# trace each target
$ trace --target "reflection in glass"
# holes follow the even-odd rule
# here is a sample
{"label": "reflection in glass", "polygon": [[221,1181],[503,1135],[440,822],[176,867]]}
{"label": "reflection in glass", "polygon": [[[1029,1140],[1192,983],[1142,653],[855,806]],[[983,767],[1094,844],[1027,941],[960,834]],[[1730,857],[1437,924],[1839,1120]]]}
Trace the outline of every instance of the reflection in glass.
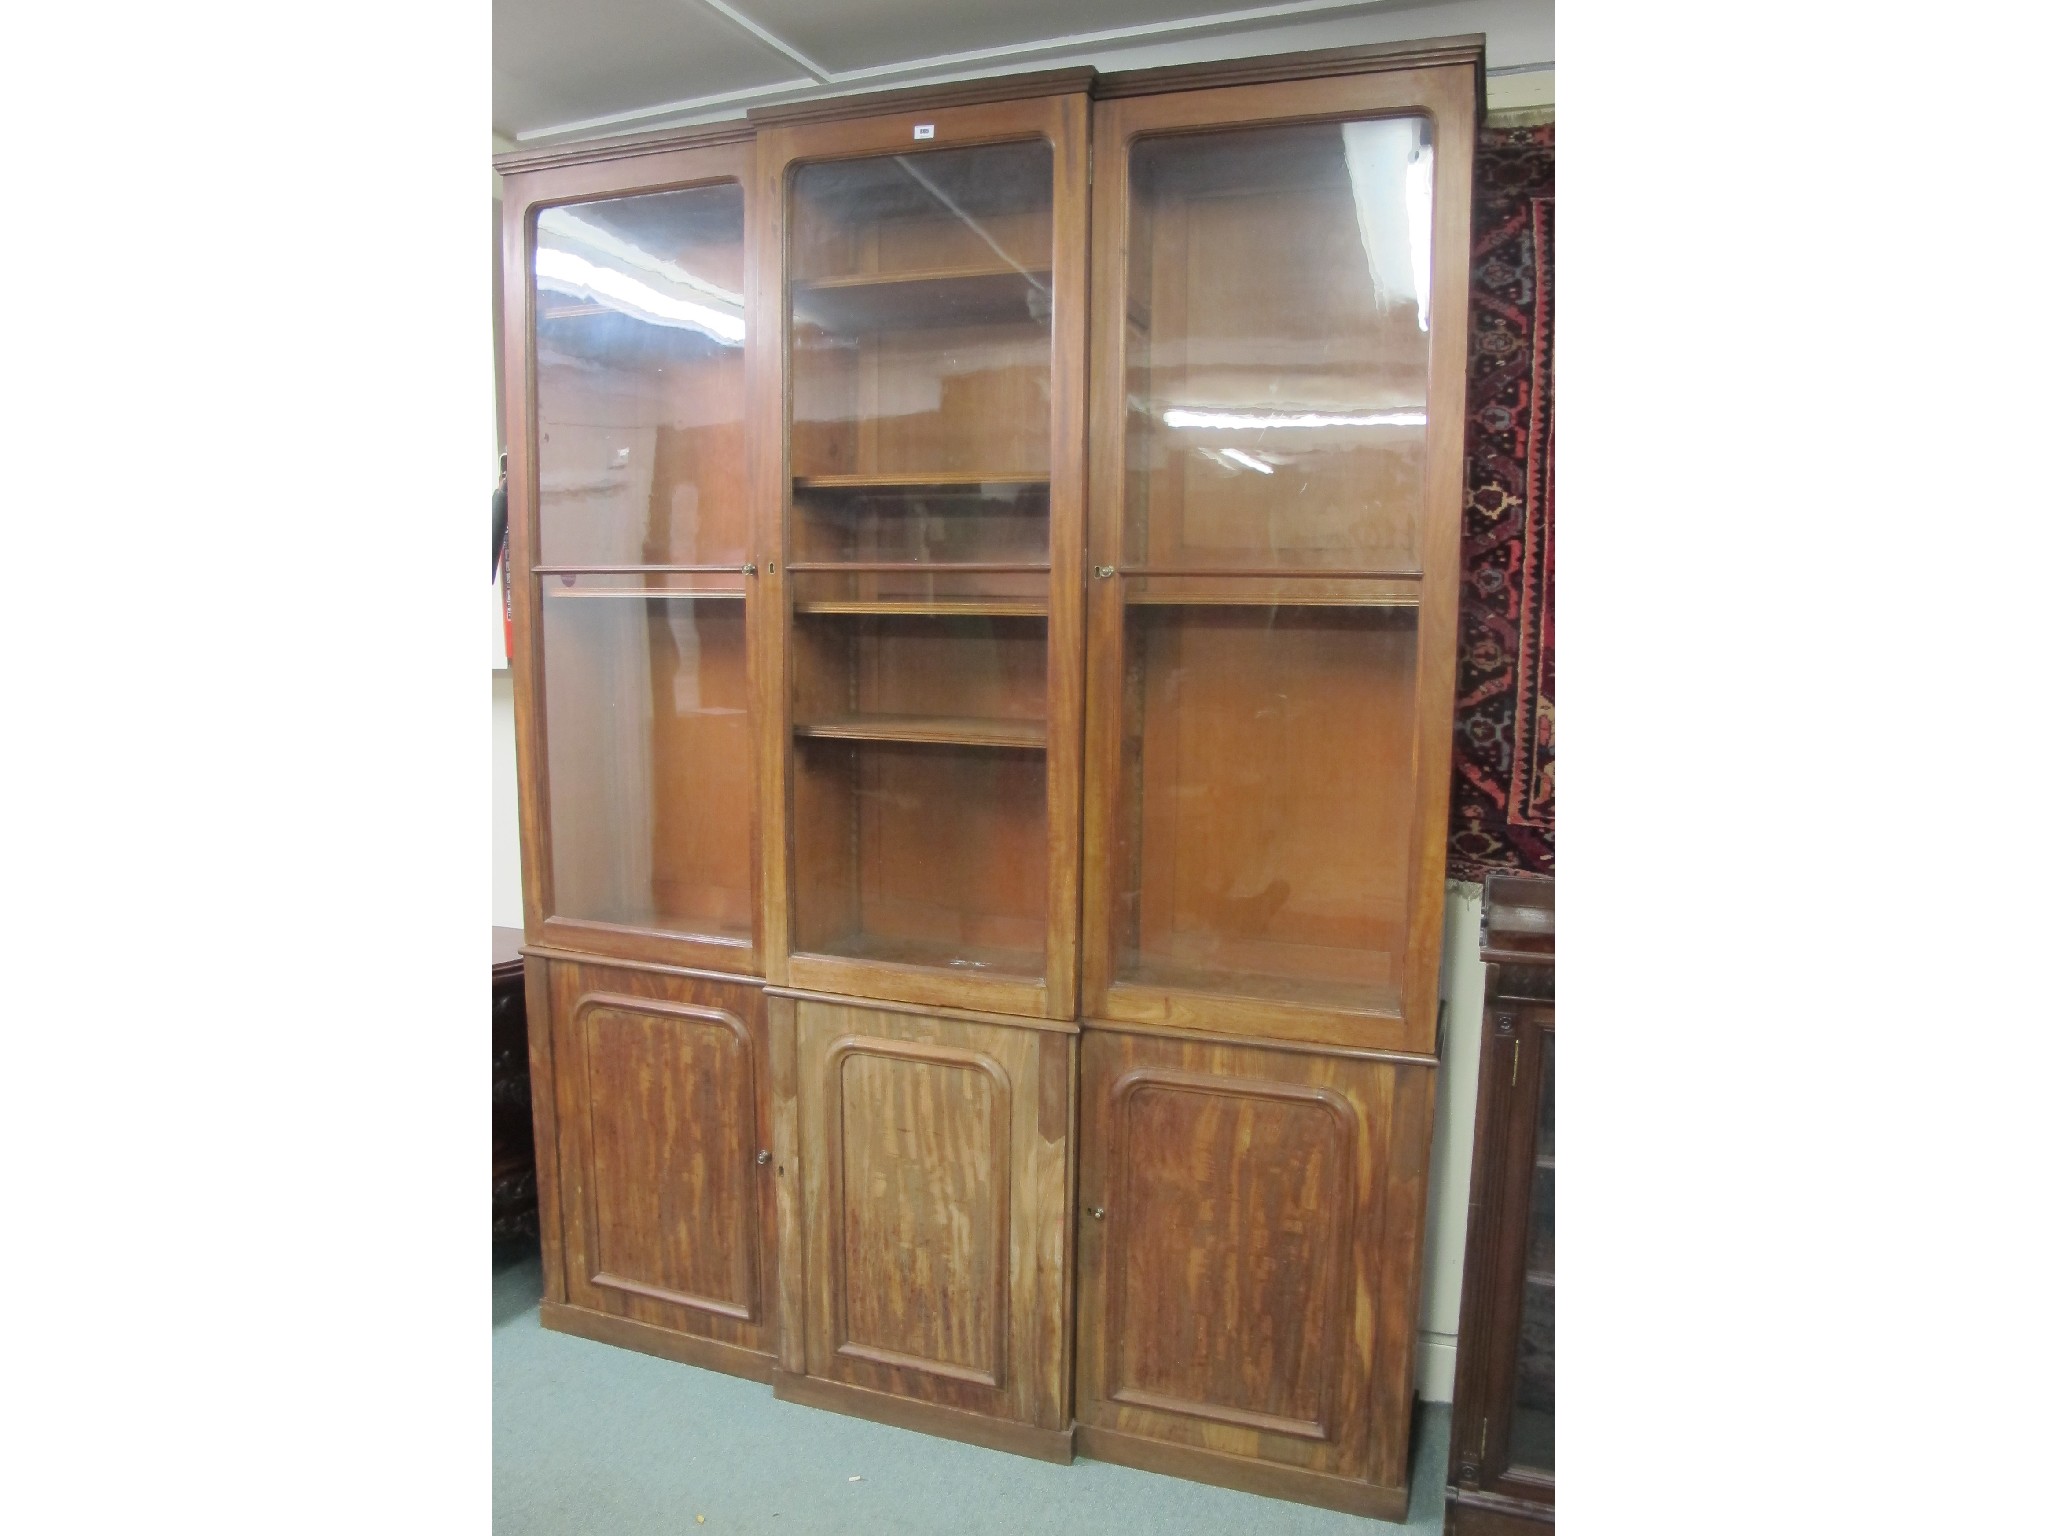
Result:
{"label": "reflection in glass", "polygon": [[548,578],[542,600],[548,801],[555,915],[747,943],[752,936],[751,778],[743,600],[737,589],[719,593],[655,592],[582,578]]}
{"label": "reflection in glass", "polygon": [[[1013,477],[1044,477],[1048,472],[1050,432],[1052,152],[1044,140],[814,164],[795,173],[791,199],[791,450],[794,474],[802,481],[851,479],[872,493]],[[887,507],[870,501],[873,516],[889,516]]]}
{"label": "reflection in glass", "polygon": [[1430,238],[1434,161],[1428,121],[1405,117],[1140,139],[1130,151],[1127,481],[1123,561],[1161,567],[1299,569],[1416,570],[1427,417]]}
{"label": "reflection in glass", "polygon": [[536,378],[541,562],[552,564],[739,564],[745,560],[747,520],[742,451],[744,399],[741,190],[726,183],[544,209],[537,217],[534,257]]}

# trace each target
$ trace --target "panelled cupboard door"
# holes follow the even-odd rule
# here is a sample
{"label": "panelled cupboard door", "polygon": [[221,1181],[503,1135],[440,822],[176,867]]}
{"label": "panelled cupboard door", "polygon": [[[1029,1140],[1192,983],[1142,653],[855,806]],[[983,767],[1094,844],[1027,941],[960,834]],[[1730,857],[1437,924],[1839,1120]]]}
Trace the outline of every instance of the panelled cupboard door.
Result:
{"label": "panelled cupboard door", "polygon": [[1082,643],[1081,521],[1084,491],[1087,98],[1068,94],[763,127],[758,147],[767,227],[761,288],[781,297],[761,338],[765,405],[788,422],[781,450],[763,460],[760,524],[780,546],[781,571],[769,578],[781,638],[773,697],[781,786],[769,798],[769,885],[782,892],[768,973],[802,990],[1071,1020],[1076,1006]]}
{"label": "panelled cupboard door", "polygon": [[555,1326],[763,1380],[770,1374],[776,1342],[772,1169],[764,1160],[770,1118],[768,1057],[760,986],[708,977],[550,962],[549,998],[565,1300],[547,1320]]}
{"label": "panelled cupboard door", "polygon": [[506,178],[507,364],[514,639],[529,937],[561,949],[743,973],[759,973],[752,655],[759,649],[748,447],[749,330],[757,309],[748,286],[752,145],[737,143],[633,156],[594,166],[535,171]]}
{"label": "panelled cupboard door", "polygon": [[803,998],[796,1005],[807,1310],[802,1357],[808,1376],[900,1400],[1064,1435],[1067,1428],[1069,1146],[1074,1033]]}
{"label": "panelled cupboard door", "polygon": [[1467,255],[1475,82],[1469,65],[1113,98],[1095,107],[1087,826],[1082,1016],[1409,1052],[1433,1049],[1458,588]]}
{"label": "panelled cupboard door", "polygon": [[1106,1459],[1398,1520],[1405,1511],[1417,1274],[1435,1075],[1430,1065],[1116,1032],[1083,1030],[1076,1409],[1077,1451]]}

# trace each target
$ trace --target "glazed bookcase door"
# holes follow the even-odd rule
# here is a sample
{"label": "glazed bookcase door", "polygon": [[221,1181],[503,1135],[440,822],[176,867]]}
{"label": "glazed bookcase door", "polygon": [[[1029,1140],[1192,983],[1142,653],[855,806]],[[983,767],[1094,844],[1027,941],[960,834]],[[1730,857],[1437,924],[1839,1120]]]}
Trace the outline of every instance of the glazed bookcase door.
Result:
{"label": "glazed bookcase door", "polygon": [[786,438],[761,479],[778,569],[767,580],[786,641],[772,693],[785,753],[768,842],[785,920],[771,941],[791,985],[842,994],[1065,1018],[1074,1014],[1079,806],[1083,339],[1085,318],[1085,112],[1082,97],[1049,97],[765,130],[759,145],[771,226],[762,289],[780,294],[768,410],[784,413]]}
{"label": "glazed bookcase door", "polygon": [[511,467],[516,654],[529,937],[567,950],[759,973],[752,661],[757,614],[747,457],[748,328],[755,308],[746,292],[750,151],[740,144],[642,157],[575,173],[541,171],[508,179],[507,257],[516,312],[507,328],[514,439]]}
{"label": "glazed bookcase door", "polygon": [[1112,99],[1096,107],[1088,837],[1083,1005],[1086,1016],[1415,1051],[1433,1048],[1455,618],[1473,77],[1466,67]]}

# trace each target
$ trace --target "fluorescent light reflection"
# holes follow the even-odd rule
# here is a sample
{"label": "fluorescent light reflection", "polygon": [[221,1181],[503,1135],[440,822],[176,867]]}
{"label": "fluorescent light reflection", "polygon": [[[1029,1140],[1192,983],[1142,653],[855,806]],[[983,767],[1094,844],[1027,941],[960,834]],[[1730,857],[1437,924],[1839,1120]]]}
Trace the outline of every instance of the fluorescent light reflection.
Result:
{"label": "fluorescent light reflection", "polygon": [[610,230],[561,209],[549,209],[540,216],[539,229],[542,242],[535,251],[535,276],[539,285],[589,301],[602,303],[652,324],[698,330],[725,344],[736,345],[744,341],[743,297],[636,246]]}
{"label": "fluorescent light reflection", "polygon": [[1220,456],[1263,474],[1271,475],[1275,472],[1272,467],[1256,458],[1235,448],[1225,448],[1220,451]]}
{"label": "fluorescent light reflection", "polygon": [[1170,427],[1191,429],[1258,430],[1281,428],[1386,427],[1422,427],[1427,425],[1427,411],[1417,408],[1346,414],[1310,412],[1288,413],[1269,413],[1171,408],[1163,413],[1163,422]]}
{"label": "fluorescent light reflection", "polygon": [[535,271],[541,285],[591,300],[610,301],[613,306],[653,323],[697,329],[723,342],[736,345],[744,340],[745,328],[741,317],[721,313],[701,303],[666,295],[614,269],[601,267],[569,252],[543,247],[535,252]]}
{"label": "fluorescent light reflection", "polygon": [[1430,235],[1433,186],[1433,148],[1427,139],[1428,125],[1420,118],[1386,118],[1341,124],[1345,163],[1376,305],[1385,313],[1410,302],[1416,306],[1418,329],[1428,331],[1430,303]]}

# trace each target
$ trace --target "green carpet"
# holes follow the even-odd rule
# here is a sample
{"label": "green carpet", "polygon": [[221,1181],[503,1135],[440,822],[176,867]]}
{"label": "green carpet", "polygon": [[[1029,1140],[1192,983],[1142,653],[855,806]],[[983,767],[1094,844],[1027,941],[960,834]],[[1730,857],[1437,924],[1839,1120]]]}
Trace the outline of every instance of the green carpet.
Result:
{"label": "green carpet", "polygon": [[1087,1460],[1062,1467],[777,1401],[767,1387],[539,1328],[539,1261],[530,1259],[499,1269],[494,1278],[493,1530],[501,1536],[672,1536],[815,1532],[1009,1536],[1021,1532],[1171,1536],[1208,1531],[1283,1536],[1396,1531],[1432,1536],[1440,1530],[1449,1409],[1433,1404],[1421,1413],[1410,1523],[1402,1527]]}

